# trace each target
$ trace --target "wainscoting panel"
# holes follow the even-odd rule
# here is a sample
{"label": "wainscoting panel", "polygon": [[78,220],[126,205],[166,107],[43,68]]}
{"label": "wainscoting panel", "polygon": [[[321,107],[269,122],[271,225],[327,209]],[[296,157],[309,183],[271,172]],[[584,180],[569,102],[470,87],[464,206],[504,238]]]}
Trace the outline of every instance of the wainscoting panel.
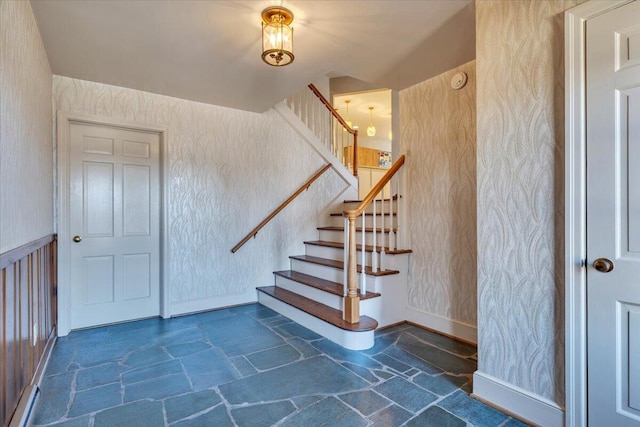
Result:
{"label": "wainscoting panel", "polygon": [[56,235],[50,235],[0,255],[0,376],[2,380],[0,387],[0,426],[8,425],[25,391],[33,382],[50,340],[55,337],[56,317]]}

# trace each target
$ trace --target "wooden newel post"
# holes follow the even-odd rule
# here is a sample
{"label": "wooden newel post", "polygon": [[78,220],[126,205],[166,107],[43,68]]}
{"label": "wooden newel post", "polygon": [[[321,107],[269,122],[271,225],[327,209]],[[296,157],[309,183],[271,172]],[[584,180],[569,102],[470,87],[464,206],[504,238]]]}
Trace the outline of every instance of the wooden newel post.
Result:
{"label": "wooden newel post", "polygon": [[347,295],[345,298],[345,319],[347,322],[352,324],[359,323],[360,314],[359,313],[359,296],[357,286],[357,262],[356,239],[356,217],[352,217],[348,217],[349,225],[349,231],[348,235],[349,243],[349,247],[347,273]]}

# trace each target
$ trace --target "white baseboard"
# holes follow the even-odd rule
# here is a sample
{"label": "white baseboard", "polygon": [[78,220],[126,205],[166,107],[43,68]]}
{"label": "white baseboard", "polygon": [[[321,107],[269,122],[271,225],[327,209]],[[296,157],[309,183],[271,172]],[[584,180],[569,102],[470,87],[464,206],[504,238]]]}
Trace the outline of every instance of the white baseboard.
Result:
{"label": "white baseboard", "polygon": [[171,303],[171,316],[175,316],[182,315],[232,306],[257,302],[257,291],[255,288],[242,294],[227,295],[180,302]]}
{"label": "white baseboard", "polygon": [[539,396],[521,388],[479,371],[475,371],[473,379],[473,391],[472,396],[480,400],[514,415],[526,421],[540,426],[549,427],[560,427],[564,426],[565,412],[560,406],[546,398]]}
{"label": "white baseboard", "polygon": [[406,311],[406,320],[428,328],[473,344],[477,344],[477,327],[475,326],[434,314],[421,311],[407,306]]}

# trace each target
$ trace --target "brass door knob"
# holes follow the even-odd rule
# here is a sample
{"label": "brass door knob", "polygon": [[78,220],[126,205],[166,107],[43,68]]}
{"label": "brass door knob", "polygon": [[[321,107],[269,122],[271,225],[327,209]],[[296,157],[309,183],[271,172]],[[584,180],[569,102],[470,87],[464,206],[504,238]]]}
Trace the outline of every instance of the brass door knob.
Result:
{"label": "brass door knob", "polygon": [[597,258],[593,263],[593,267],[598,271],[603,273],[607,273],[613,270],[614,268],[614,264],[611,260],[604,258]]}
{"label": "brass door knob", "polygon": [[77,243],[81,241],[83,239],[79,236],[77,235],[73,237],[73,241]]}

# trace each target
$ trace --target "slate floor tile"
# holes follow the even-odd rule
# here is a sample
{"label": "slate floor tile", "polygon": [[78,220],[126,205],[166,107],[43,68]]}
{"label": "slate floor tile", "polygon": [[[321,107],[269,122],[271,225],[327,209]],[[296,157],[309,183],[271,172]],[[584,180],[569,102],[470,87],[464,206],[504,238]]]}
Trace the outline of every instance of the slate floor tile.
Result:
{"label": "slate floor tile", "polygon": [[527,424],[516,419],[512,418],[509,421],[504,424],[503,423],[503,427],[529,427],[529,424]]}
{"label": "slate floor tile", "polygon": [[273,400],[289,399],[296,396],[316,394],[329,394],[357,390],[367,387],[368,383],[357,376],[326,357],[320,356],[300,361],[219,386],[220,391],[227,401],[232,404],[252,403]]}
{"label": "slate floor tile", "polygon": [[130,402],[147,398],[160,399],[185,393],[191,391],[189,382],[183,373],[178,373],[141,382],[138,382],[125,386],[125,402]]}
{"label": "slate floor tile", "polygon": [[35,424],[45,424],[53,422],[63,417],[67,411],[67,405],[70,400],[71,386],[75,375],[74,371],[47,377],[41,386],[34,414],[33,420]]}
{"label": "slate floor tile", "polygon": [[298,350],[305,358],[314,356],[320,354],[320,352],[310,344],[301,338],[294,337],[288,339],[287,342]]}
{"label": "slate floor tile", "polygon": [[98,366],[77,371],[76,380],[76,390],[79,391],[88,389],[120,381],[120,374],[129,368],[127,368],[116,363],[110,363]]}
{"label": "slate floor tile", "polygon": [[275,331],[286,337],[296,337],[301,338],[305,340],[315,340],[323,338],[316,333],[296,323],[291,322],[279,326],[273,327]]}
{"label": "slate floor tile", "polygon": [[406,425],[406,427],[423,427],[427,426],[450,427],[466,427],[467,423],[461,419],[453,415],[437,406],[431,406],[414,418],[409,421]]}
{"label": "slate floor tile", "polygon": [[325,426],[346,427],[367,426],[367,422],[359,415],[354,411],[334,397],[328,397],[313,404],[287,419],[280,425],[283,427],[293,427],[308,426],[323,427]]}
{"label": "slate floor tile", "polygon": [[148,400],[144,400],[128,404],[98,412],[95,416],[94,427],[139,427],[160,426],[164,425],[164,420],[161,402],[156,402]]}
{"label": "slate floor tile", "polygon": [[379,427],[396,427],[401,425],[412,416],[412,413],[394,404],[385,408],[368,418],[373,422],[372,426]]}
{"label": "slate floor tile", "polygon": [[220,397],[214,390],[202,390],[202,391],[186,394],[166,399],[164,402],[164,406],[168,422],[171,423],[183,419],[217,405],[222,401]]}
{"label": "slate floor tile", "polygon": [[429,363],[447,372],[464,373],[472,374],[476,369],[476,362],[458,357],[436,347],[426,345],[415,338],[408,335],[402,335],[397,344],[399,347],[424,361],[429,361]]}
{"label": "slate floor tile", "polygon": [[372,356],[372,358],[385,365],[399,372],[403,373],[407,372],[412,369],[410,366],[396,359],[385,354],[380,354],[378,355]]}
{"label": "slate floor tile", "polygon": [[75,393],[72,405],[68,414],[69,417],[75,417],[91,413],[100,410],[116,406],[122,403],[121,387],[119,383],[115,383]]}
{"label": "slate floor tile", "polygon": [[207,426],[218,427],[235,427],[229,416],[226,408],[222,403],[213,409],[196,417],[183,420],[173,424],[173,426],[180,427],[203,427]]}
{"label": "slate floor tile", "polygon": [[132,367],[136,367],[147,366],[171,359],[171,356],[165,352],[163,348],[158,346],[154,347],[148,348],[138,351],[135,351],[128,355],[124,361],[125,364]]}
{"label": "slate floor tile", "polygon": [[430,391],[440,396],[445,396],[456,390],[470,380],[465,377],[458,377],[445,374],[437,375],[433,376],[422,373],[413,378],[413,382]]}
{"label": "slate floor tile", "polygon": [[221,348],[228,357],[252,353],[281,345],[285,343],[283,339],[261,323],[247,316],[236,316],[235,318],[223,319],[212,322],[208,322],[201,325],[207,337],[212,344]]}
{"label": "slate floor tile", "polygon": [[416,412],[438,399],[436,396],[429,392],[400,377],[395,377],[375,387],[374,390],[403,407],[412,412]]}
{"label": "slate floor tile", "polygon": [[252,375],[258,372],[247,360],[244,356],[237,356],[232,358],[229,358],[229,360],[242,376],[244,377]]}
{"label": "slate floor tile", "polygon": [[257,427],[270,426],[275,424],[282,419],[296,411],[296,408],[291,401],[283,401],[272,403],[255,405],[231,410],[231,414],[237,425],[241,427]]}
{"label": "slate floor tile", "polygon": [[367,416],[391,404],[389,400],[370,390],[365,390],[363,391],[354,392],[343,394],[338,396],[340,400],[341,400],[350,406],[358,410],[362,415]]}
{"label": "slate floor tile", "polygon": [[51,424],[47,427],[86,427],[90,425],[91,416],[87,415],[85,416],[79,417],[66,420],[58,423]]}
{"label": "slate floor tile", "polygon": [[470,356],[477,353],[477,347],[474,345],[451,339],[443,335],[411,325],[405,332],[433,345],[440,348],[461,356]]}
{"label": "slate floor tile", "polygon": [[477,363],[475,346],[453,342],[448,338],[406,324],[375,332],[374,348],[363,351],[347,350],[259,304],[243,306],[169,319],[151,319],[74,332],[57,340],[29,425],[77,427],[83,426],[222,426],[281,425],[346,426],[457,425],[459,419],[468,425],[491,426],[518,426],[526,425],[470,398],[470,375]]}
{"label": "slate floor tile", "polygon": [[413,367],[427,373],[434,374],[440,373],[443,371],[424,360],[396,346],[392,346],[385,350],[383,353]]}
{"label": "slate floor tile", "polygon": [[179,360],[175,359],[173,360],[169,360],[149,366],[138,368],[122,373],[122,383],[125,385],[157,378],[164,376],[182,372],[182,366]]}
{"label": "slate floor tile", "polygon": [[467,420],[473,424],[480,425],[484,427],[497,426],[504,422],[509,417],[504,414],[488,406],[477,400],[472,398],[462,391],[458,391],[437,404],[457,416]]}
{"label": "slate floor tile", "polygon": [[328,355],[337,360],[351,362],[351,363],[369,368],[378,369],[382,367],[382,365],[363,353],[356,351],[348,350],[333,342],[326,339],[321,339],[323,340],[315,341],[311,344],[321,352]]}
{"label": "slate floor tile", "polygon": [[343,362],[341,365],[353,372],[367,381],[372,384],[379,382],[379,378],[372,374],[370,370],[364,367],[347,362]]}
{"label": "slate floor tile", "polygon": [[186,343],[177,344],[166,346],[167,350],[171,356],[177,358],[196,353],[200,351],[206,350],[212,348],[209,344],[203,341],[195,341]]}
{"label": "slate floor tile", "polygon": [[181,361],[195,389],[198,390],[215,386],[235,379],[240,376],[233,366],[219,349],[215,348],[207,350],[183,357]]}
{"label": "slate floor tile", "polygon": [[301,358],[301,354],[296,349],[289,345],[285,345],[247,355],[246,357],[253,366],[260,370],[265,370],[284,365],[295,361]]}

